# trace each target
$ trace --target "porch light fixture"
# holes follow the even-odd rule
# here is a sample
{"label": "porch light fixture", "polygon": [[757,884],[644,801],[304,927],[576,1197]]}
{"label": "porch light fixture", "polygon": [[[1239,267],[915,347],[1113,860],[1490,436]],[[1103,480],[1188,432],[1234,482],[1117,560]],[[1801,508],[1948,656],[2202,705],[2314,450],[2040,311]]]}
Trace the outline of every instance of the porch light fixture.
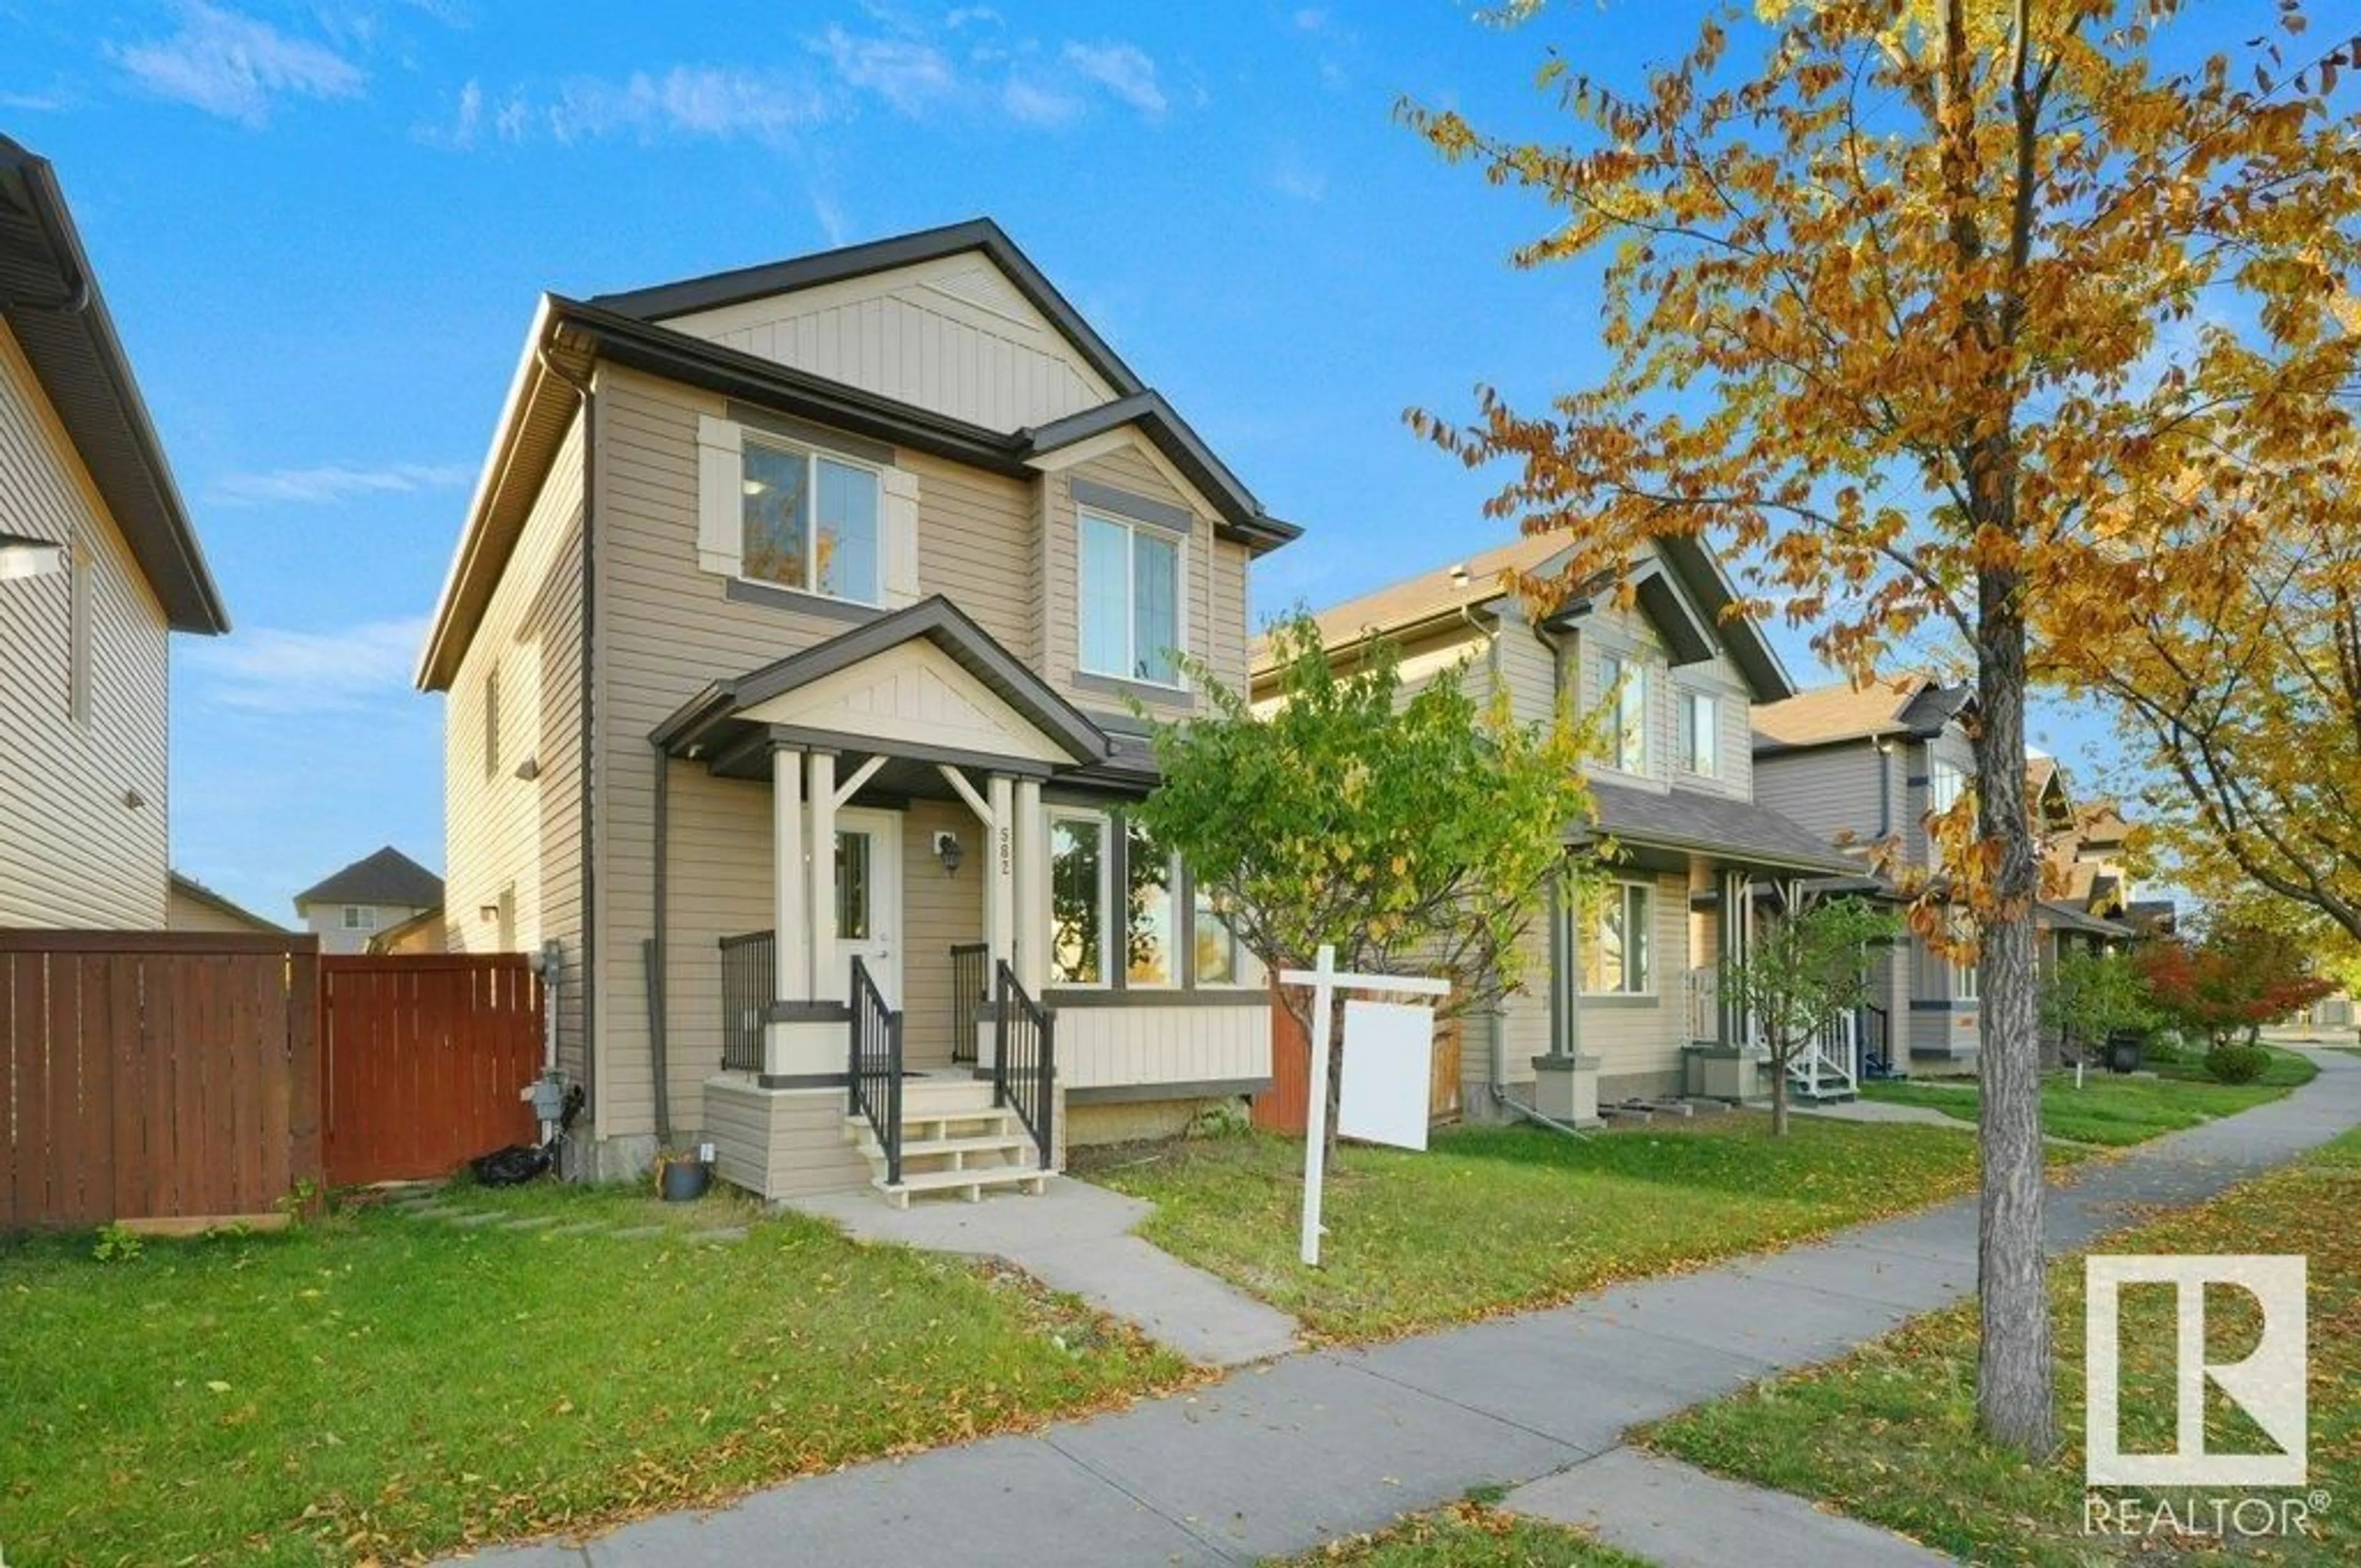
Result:
{"label": "porch light fixture", "polygon": [[35,577],[66,570],[68,564],[68,547],[61,543],[7,532],[0,532],[0,581]]}
{"label": "porch light fixture", "polygon": [[963,850],[957,834],[947,830],[937,832],[934,837],[934,852],[942,864],[947,876],[955,876],[963,858]]}

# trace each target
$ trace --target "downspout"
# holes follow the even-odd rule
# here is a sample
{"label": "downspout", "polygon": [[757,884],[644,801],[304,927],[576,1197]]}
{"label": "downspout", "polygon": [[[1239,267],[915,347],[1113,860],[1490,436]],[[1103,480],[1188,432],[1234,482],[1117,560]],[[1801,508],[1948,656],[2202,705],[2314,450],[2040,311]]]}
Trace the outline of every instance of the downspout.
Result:
{"label": "downspout", "polygon": [[590,1107],[593,1135],[597,1128],[597,900],[594,807],[598,757],[595,742],[595,626],[597,593],[595,550],[596,401],[591,381],[571,376],[556,363],[546,342],[535,353],[542,370],[577,392],[583,426],[583,442],[580,512],[582,588],[581,624],[580,800],[582,915],[581,1082],[585,1102]]}
{"label": "downspout", "polygon": [[668,974],[668,798],[669,758],[663,742],[651,742],[654,756],[652,934],[644,945],[643,958],[656,1135],[660,1148],[670,1146],[672,1131],[669,1101],[666,978]]}

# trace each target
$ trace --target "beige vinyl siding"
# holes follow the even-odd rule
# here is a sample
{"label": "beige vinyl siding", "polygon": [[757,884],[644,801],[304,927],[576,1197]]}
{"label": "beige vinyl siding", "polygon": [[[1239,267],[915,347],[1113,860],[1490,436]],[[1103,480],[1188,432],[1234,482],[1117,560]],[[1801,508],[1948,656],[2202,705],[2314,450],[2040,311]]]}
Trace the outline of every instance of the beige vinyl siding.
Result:
{"label": "beige vinyl siding", "polygon": [[[564,951],[558,1003],[560,1064],[577,1076],[582,1071],[585,916],[583,891],[583,427],[577,413],[445,698],[445,942],[451,951],[481,952],[502,948],[502,920],[482,918],[483,908],[511,905],[513,948],[530,952],[555,939]],[[487,766],[486,689],[498,670],[499,766]],[[389,927],[418,911],[383,911],[378,929]],[[334,927],[341,909],[325,905],[313,916]],[[528,758],[539,768],[533,780],[515,776]]]}
{"label": "beige vinyl siding", "polygon": [[1270,1073],[1270,1013],[1265,1005],[1159,1006],[1066,1007],[1058,1012],[1056,1041],[1059,1081],[1070,1091],[1102,1086],[1227,1081],[1267,1079]]}
{"label": "beige vinyl siding", "polygon": [[1038,594],[1033,485],[904,450],[896,464],[919,477],[918,587],[921,595],[944,595],[1019,660],[1033,663]]}
{"label": "beige vinyl siding", "polygon": [[1113,400],[1115,391],[988,259],[974,252],[671,318],[665,325],[773,361],[995,430],[1011,431],[1038,426]]}
{"label": "beige vinyl siding", "polygon": [[[906,1060],[918,1070],[950,1067],[954,1047],[951,946],[983,939],[986,835],[977,818],[962,803],[917,799],[904,816],[902,970]],[[934,852],[933,839],[939,830],[956,834],[963,853],[959,873],[947,876]]]}
{"label": "beige vinyl siding", "polygon": [[160,929],[167,920],[169,654],[165,618],[11,334],[0,323],[0,530],[65,543],[87,558],[89,723],[72,718],[73,575],[67,571],[0,584],[0,926]]}
{"label": "beige vinyl siding", "polygon": [[[1673,718],[1664,652],[1656,633],[1642,614],[1605,606],[1582,621],[1577,642],[1580,673],[1579,712],[1599,714],[1606,755],[1588,763],[1588,772],[1613,782],[1661,790],[1667,788],[1667,772],[1672,753]],[[1605,664],[1609,657],[1622,658],[1644,669],[1645,765],[1638,774],[1624,772],[1613,760],[1613,719],[1601,709],[1612,695]]]}
{"label": "beige vinyl siding", "polygon": [[[669,1108],[675,1143],[709,1125],[703,1102],[706,1080],[721,1067],[720,938],[771,928],[774,923],[772,795],[766,784],[715,778],[699,762],[670,762],[666,999]],[[624,902],[650,897],[648,847],[608,858],[614,892],[603,898],[607,985],[602,992],[605,1079],[612,1081],[610,1109],[601,1125],[603,1136],[653,1132],[642,939],[653,933],[645,905]],[[647,817],[634,819],[620,803],[609,841],[652,846]],[[626,748],[609,754],[610,765],[653,759],[643,740],[636,757]]]}
{"label": "beige vinyl siding", "polygon": [[1887,774],[1889,792],[1885,796],[1895,828],[1903,824],[1905,796],[1901,746],[1891,754],[1880,752],[1865,739],[1805,751],[1767,753],[1757,760],[1753,772],[1754,799],[1834,843],[1843,834],[1866,846],[1881,834],[1880,770]]}
{"label": "beige vinyl siding", "polygon": [[212,902],[188,894],[176,886],[169,891],[165,928],[173,931],[231,934],[270,934],[270,928],[264,924],[240,917]]}

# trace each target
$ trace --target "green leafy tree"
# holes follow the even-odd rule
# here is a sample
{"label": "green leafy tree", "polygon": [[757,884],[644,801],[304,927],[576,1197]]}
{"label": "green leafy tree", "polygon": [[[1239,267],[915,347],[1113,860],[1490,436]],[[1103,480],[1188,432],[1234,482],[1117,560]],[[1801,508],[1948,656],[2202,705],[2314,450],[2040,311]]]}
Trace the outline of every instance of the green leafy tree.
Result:
{"label": "green leafy tree", "polygon": [[[1447,1014],[1490,1008],[1523,983],[1524,940],[1554,878],[1582,875],[1565,850],[1565,829],[1588,814],[1580,765],[1590,743],[1587,730],[1564,715],[1550,726],[1514,723],[1503,700],[1481,707],[1451,672],[1404,696],[1396,650],[1380,641],[1346,673],[1333,669],[1312,621],[1301,616],[1272,632],[1280,668],[1277,700],[1263,716],[1201,664],[1190,668],[1208,700],[1205,717],[1155,729],[1161,783],[1137,813],[1155,840],[1179,853],[1246,949],[1271,970],[1311,967],[1322,944],[1334,944],[1339,968],[1362,973],[1444,974],[1455,988],[1439,1010]],[[1331,1034],[1327,1134],[1334,1141],[1342,1043],[1341,998]],[[1309,1030],[1309,994],[1289,987],[1283,1003]]]}
{"label": "green leafy tree", "polygon": [[1789,1123],[1789,1070],[1820,1034],[1871,1000],[1869,951],[1872,944],[1892,938],[1901,928],[1893,917],[1856,899],[1829,899],[1808,905],[1800,911],[1763,924],[1747,959],[1726,966],[1723,980],[1760,1027],[1771,1060],[1773,1136],[1785,1136]]}
{"label": "green leafy tree", "polygon": [[2084,1052],[2099,1046],[2115,1030],[2147,1030],[2162,1020],[2141,969],[2129,955],[2077,950],[2062,954],[2043,977],[2039,1007],[2043,1026],[2059,1035],[2065,1045]]}

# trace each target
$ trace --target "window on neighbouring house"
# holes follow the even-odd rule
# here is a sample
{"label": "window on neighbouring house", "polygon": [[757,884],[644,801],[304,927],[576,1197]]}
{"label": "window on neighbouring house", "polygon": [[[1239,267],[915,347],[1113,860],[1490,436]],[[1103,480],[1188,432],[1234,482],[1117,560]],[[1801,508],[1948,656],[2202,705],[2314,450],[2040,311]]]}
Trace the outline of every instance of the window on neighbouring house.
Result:
{"label": "window on neighbouring house", "polygon": [[1680,755],[1685,772],[1708,778],[1718,774],[1718,701],[1711,694],[1690,690],[1682,692],[1678,707]]}
{"label": "window on neighbouring house", "polygon": [[69,712],[73,722],[86,726],[92,722],[93,701],[92,561],[88,551],[77,542],[70,553],[69,656]]}
{"label": "window on neighbouring house", "polygon": [[1086,512],[1080,519],[1080,667],[1085,673],[1169,686],[1180,684],[1177,657],[1182,651],[1180,589],[1181,548],[1179,537],[1157,528]]}
{"label": "window on neighbouring house", "polygon": [[880,474],[876,469],[750,430],[742,438],[741,571],[746,577],[866,604],[880,601]]}
{"label": "window on neighbouring house", "polygon": [[374,906],[356,905],[346,905],[342,907],[342,924],[346,930],[374,930],[377,925],[377,911]]}
{"label": "window on neighbouring house", "polygon": [[1052,983],[1063,985],[1102,985],[1107,978],[1105,948],[1106,911],[1109,892],[1108,819],[1098,816],[1054,815],[1050,820],[1052,928],[1050,963]]}
{"label": "window on neighbouring house", "polygon": [[1610,732],[1605,737],[1605,760],[1620,771],[1635,774],[1645,773],[1647,759],[1646,711],[1646,675],[1643,664],[1619,654],[1601,654],[1599,669],[1601,695],[1612,703]]}
{"label": "window on neighbouring house", "polygon": [[1583,987],[1586,992],[1603,995],[1652,993],[1653,889],[1645,883],[1613,883],[1599,894],[1599,905],[1584,953]]}
{"label": "window on neighbouring house", "polygon": [[1951,981],[1951,994],[1956,1001],[1976,1001],[1980,995],[1980,964],[1972,959],[1964,959],[1955,957],[1949,960]]}

